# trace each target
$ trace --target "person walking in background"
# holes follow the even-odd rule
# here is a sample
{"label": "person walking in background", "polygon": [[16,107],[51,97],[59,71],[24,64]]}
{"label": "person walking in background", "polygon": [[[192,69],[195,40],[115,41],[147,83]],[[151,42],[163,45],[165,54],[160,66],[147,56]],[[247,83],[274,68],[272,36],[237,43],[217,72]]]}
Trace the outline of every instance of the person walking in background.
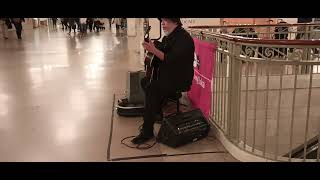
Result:
{"label": "person walking in background", "polygon": [[80,36],[83,36],[86,32],[86,26],[87,18],[80,18],[80,32],[81,32]]}
{"label": "person walking in background", "polygon": [[116,25],[116,34],[120,34],[119,33],[121,26],[121,18],[113,18],[112,24],[113,23],[117,24]]}
{"label": "person walking in background", "polygon": [[92,18],[87,18],[87,24],[89,28],[90,32],[92,32],[93,25],[94,19]]}
{"label": "person walking in background", "polygon": [[52,18],[53,26],[54,29],[56,29],[57,18]]}
{"label": "person walking in background", "polygon": [[7,18],[0,18],[0,28],[2,32],[2,35],[4,39],[8,39],[8,28],[6,22]]}
{"label": "person walking in background", "polygon": [[77,26],[77,29],[79,32],[81,27],[80,22],[80,18],[74,18],[75,20],[75,22]]}
{"label": "person walking in background", "polygon": [[107,18],[109,23],[109,27],[111,31],[112,19],[112,18]]}
{"label": "person walking in background", "polygon": [[11,23],[12,21],[15,27],[16,31],[16,32],[18,39],[20,39],[21,41],[22,37],[21,38],[22,30],[22,22],[25,22],[24,18],[11,18]]}
{"label": "person walking in background", "polygon": [[74,31],[74,34],[76,34],[76,29],[75,18],[70,18],[68,19],[69,27],[69,33],[67,34],[71,34],[71,29],[75,30]]}
{"label": "person walking in background", "polygon": [[94,18],[94,25],[93,29],[95,30],[95,28],[98,33],[100,29],[100,27],[99,29],[100,23],[100,18]]}
{"label": "person walking in background", "polygon": [[62,29],[63,31],[68,29],[68,18],[61,18]]}

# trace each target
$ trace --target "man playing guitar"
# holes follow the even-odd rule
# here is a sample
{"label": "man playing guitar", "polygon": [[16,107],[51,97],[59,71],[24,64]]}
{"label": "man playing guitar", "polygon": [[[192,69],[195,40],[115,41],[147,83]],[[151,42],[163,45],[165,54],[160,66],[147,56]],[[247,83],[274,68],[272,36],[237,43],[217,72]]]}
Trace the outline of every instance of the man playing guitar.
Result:
{"label": "man playing guitar", "polygon": [[[180,89],[191,84],[194,72],[193,71],[194,51],[195,51],[193,39],[192,38],[187,31],[182,28],[182,24],[179,18],[161,18],[161,24],[165,35],[161,43],[158,42],[146,41],[142,44],[145,50],[154,55],[154,57],[158,60],[156,78],[152,78],[155,76],[149,76],[153,79],[142,80],[141,84],[145,91],[145,111],[143,119],[144,121],[140,134],[133,139],[131,143],[137,144],[141,144],[154,137],[153,128],[156,118],[156,116],[161,108],[161,100]],[[155,63],[149,66],[152,67],[156,67]],[[155,69],[153,69],[153,75],[155,74]],[[152,62],[156,62],[154,58]]]}

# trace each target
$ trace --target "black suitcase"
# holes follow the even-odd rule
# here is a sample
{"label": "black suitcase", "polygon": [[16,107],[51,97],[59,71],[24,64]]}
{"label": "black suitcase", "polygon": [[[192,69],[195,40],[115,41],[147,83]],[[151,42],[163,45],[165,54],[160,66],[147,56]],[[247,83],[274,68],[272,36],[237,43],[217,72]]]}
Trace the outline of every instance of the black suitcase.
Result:
{"label": "black suitcase", "polygon": [[125,116],[129,117],[142,116],[144,113],[144,93],[142,88],[140,84],[141,79],[146,76],[145,75],[145,71],[129,71],[127,75],[127,77],[126,96],[121,99],[118,100],[116,107],[117,112],[119,116]]}
{"label": "black suitcase", "polygon": [[117,113],[119,116],[130,117],[134,117],[143,116],[144,112],[144,104],[132,104],[128,102],[124,103],[122,103],[124,99],[125,100],[127,99],[125,98],[121,100],[118,100],[118,104],[116,106]]}
{"label": "black suitcase", "polygon": [[188,112],[183,112],[176,114],[171,115],[163,119],[162,125],[157,136],[157,141],[164,144],[174,148],[194,142],[199,140],[207,136],[210,128],[210,126],[200,109],[196,109]]}

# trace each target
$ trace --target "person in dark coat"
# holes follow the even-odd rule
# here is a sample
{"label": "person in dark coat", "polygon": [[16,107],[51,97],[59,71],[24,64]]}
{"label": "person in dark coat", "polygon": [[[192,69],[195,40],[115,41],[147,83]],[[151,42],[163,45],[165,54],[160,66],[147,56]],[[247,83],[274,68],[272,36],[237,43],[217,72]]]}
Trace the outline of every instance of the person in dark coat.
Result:
{"label": "person in dark coat", "polygon": [[69,18],[61,18],[62,30],[67,30],[68,28],[68,24]]}
{"label": "person in dark coat", "polygon": [[87,18],[87,24],[89,28],[90,32],[92,32],[94,20],[94,18]]}
{"label": "person in dark coat", "polygon": [[186,90],[190,89],[192,82],[194,73],[194,69],[193,65],[195,48],[193,40],[189,33],[183,28],[180,18],[161,18],[161,22],[165,36],[162,40],[161,45],[162,49],[158,49],[152,41],[144,42],[143,45],[144,49],[153,54],[159,59],[159,74],[158,79],[154,79],[146,86],[145,93],[145,110],[142,128],[139,135],[130,141],[135,144],[141,144],[154,137],[154,124],[156,120],[156,116],[159,111],[163,97],[169,96],[176,93],[178,91]]}
{"label": "person in dark coat", "polygon": [[22,37],[21,36],[23,27],[22,26],[22,22],[25,22],[24,18],[11,18],[11,22],[14,24],[16,31],[16,32],[18,39],[20,39],[21,41]]}
{"label": "person in dark coat", "polygon": [[51,18],[53,23],[53,28],[56,28],[57,18]]}
{"label": "person in dark coat", "polygon": [[80,30],[81,24],[80,26],[81,22],[80,24],[80,18],[75,18],[74,17],[77,28],[77,30],[80,31]]}
{"label": "person in dark coat", "polygon": [[75,22],[76,24],[75,19],[77,18],[70,18],[68,19],[69,27],[69,33],[68,34],[72,33],[71,32],[71,29],[75,30],[74,31],[74,35],[76,32],[76,26]]}
{"label": "person in dark coat", "polygon": [[107,18],[109,23],[109,27],[111,31],[112,23],[112,18]]}

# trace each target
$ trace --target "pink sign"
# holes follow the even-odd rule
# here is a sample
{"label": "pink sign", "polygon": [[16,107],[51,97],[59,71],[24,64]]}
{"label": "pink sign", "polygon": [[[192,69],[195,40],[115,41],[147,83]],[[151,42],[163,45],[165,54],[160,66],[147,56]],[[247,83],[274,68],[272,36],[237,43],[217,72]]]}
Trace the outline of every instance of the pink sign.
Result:
{"label": "pink sign", "polygon": [[216,44],[210,43],[194,38],[195,49],[194,72],[194,76],[192,84],[191,89],[187,94],[188,94],[189,99],[195,108],[200,108],[207,119],[211,108],[211,88],[213,69],[214,71],[215,60]]}

